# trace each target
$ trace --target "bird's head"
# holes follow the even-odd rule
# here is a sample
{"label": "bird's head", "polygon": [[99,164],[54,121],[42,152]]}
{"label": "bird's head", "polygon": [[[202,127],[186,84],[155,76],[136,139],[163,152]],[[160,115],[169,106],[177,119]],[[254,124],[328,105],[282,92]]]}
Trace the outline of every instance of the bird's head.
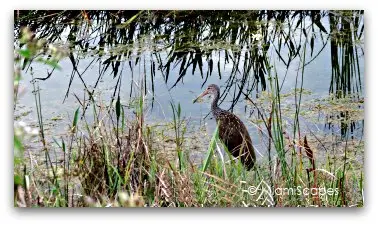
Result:
{"label": "bird's head", "polygon": [[197,98],[193,100],[193,103],[196,103],[198,100],[207,95],[211,95],[214,96],[219,93],[220,90],[218,86],[214,84],[210,84]]}

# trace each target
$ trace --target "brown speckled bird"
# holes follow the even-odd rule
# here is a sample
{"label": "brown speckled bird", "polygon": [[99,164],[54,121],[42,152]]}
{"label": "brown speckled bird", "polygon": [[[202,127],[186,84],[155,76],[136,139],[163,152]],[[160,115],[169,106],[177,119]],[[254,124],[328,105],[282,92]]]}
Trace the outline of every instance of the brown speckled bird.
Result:
{"label": "brown speckled bird", "polygon": [[237,116],[232,113],[222,109],[218,107],[218,102],[220,94],[220,90],[218,86],[214,84],[210,84],[204,92],[199,95],[193,102],[194,104],[199,99],[207,95],[212,95],[213,100],[211,106],[211,112],[215,118],[218,125],[219,137],[228,150],[235,158],[239,159],[248,170],[252,169],[256,160],[255,152],[252,143],[250,136],[245,126],[241,120]]}

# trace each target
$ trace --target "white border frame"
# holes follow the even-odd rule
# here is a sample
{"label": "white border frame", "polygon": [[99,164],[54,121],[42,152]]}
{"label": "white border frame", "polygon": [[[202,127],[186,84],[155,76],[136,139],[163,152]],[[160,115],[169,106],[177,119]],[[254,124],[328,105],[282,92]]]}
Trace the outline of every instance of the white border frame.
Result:
{"label": "white border frame", "polygon": [[[185,1],[163,0],[141,0],[120,2],[113,0],[99,1],[101,2],[70,0],[54,2],[43,0],[36,0],[32,1],[21,0],[17,1],[2,1],[1,14],[1,57],[0,61],[6,69],[0,76],[0,84],[1,112],[0,121],[1,127],[0,142],[2,146],[1,151],[1,204],[1,216],[2,224],[20,223],[29,225],[34,224],[70,224],[74,223],[99,224],[111,224],[119,222],[123,224],[133,222],[139,224],[143,222],[153,225],[159,222],[178,224],[186,223],[191,224],[195,221],[213,224],[225,223],[235,225],[248,224],[269,224],[273,222],[282,225],[294,222],[298,222],[303,225],[332,223],[336,224],[359,224],[366,223],[373,219],[373,212],[378,212],[376,205],[377,195],[375,191],[378,186],[376,177],[378,154],[374,142],[374,128],[378,126],[377,122],[378,118],[376,109],[377,93],[378,75],[374,74],[373,66],[377,61],[377,13],[374,1],[362,0],[318,0],[314,1],[292,0],[247,1],[237,0],[226,1],[218,0],[193,0]],[[11,186],[13,179],[12,173],[13,169],[13,140],[12,136],[13,126],[13,93],[12,89],[13,59],[13,9],[47,9],[49,8],[56,9],[208,9],[365,9],[365,41],[365,91],[365,138],[366,142],[365,155],[365,208],[337,209],[325,208],[317,209],[273,208],[221,209],[107,209],[23,209],[13,208],[13,190]],[[238,220],[244,220],[244,223]]]}

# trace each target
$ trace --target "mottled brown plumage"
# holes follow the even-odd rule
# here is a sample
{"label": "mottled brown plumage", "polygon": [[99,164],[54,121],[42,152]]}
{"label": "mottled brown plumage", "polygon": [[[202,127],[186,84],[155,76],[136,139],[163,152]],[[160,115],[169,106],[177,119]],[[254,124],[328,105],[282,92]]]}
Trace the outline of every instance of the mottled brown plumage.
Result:
{"label": "mottled brown plumage", "polygon": [[213,96],[213,100],[211,106],[211,110],[215,118],[218,125],[219,136],[221,140],[227,148],[230,153],[236,158],[240,160],[249,171],[252,167],[253,168],[256,158],[254,150],[251,139],[247,130],[245,126],[241,120],[237,116],[232,113],[222,109],[218,107],[218,103],[220,92],[219,87],[214,84],[210,84],[207,88],[202,94],[197,97],[194,101],[195,102],[204,96],[209,94]]}

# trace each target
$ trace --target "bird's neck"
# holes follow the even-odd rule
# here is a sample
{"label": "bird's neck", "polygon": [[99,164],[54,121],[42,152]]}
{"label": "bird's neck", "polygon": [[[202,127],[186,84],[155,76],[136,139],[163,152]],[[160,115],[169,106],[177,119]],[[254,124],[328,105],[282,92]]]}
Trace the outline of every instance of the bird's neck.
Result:
{"label": "bird's neck", "polygon": [[215,93],[213,97],[213,100],[211,106],[211,110],[214,112],[218,111],[220,108],[218,107],[219,93]]}

